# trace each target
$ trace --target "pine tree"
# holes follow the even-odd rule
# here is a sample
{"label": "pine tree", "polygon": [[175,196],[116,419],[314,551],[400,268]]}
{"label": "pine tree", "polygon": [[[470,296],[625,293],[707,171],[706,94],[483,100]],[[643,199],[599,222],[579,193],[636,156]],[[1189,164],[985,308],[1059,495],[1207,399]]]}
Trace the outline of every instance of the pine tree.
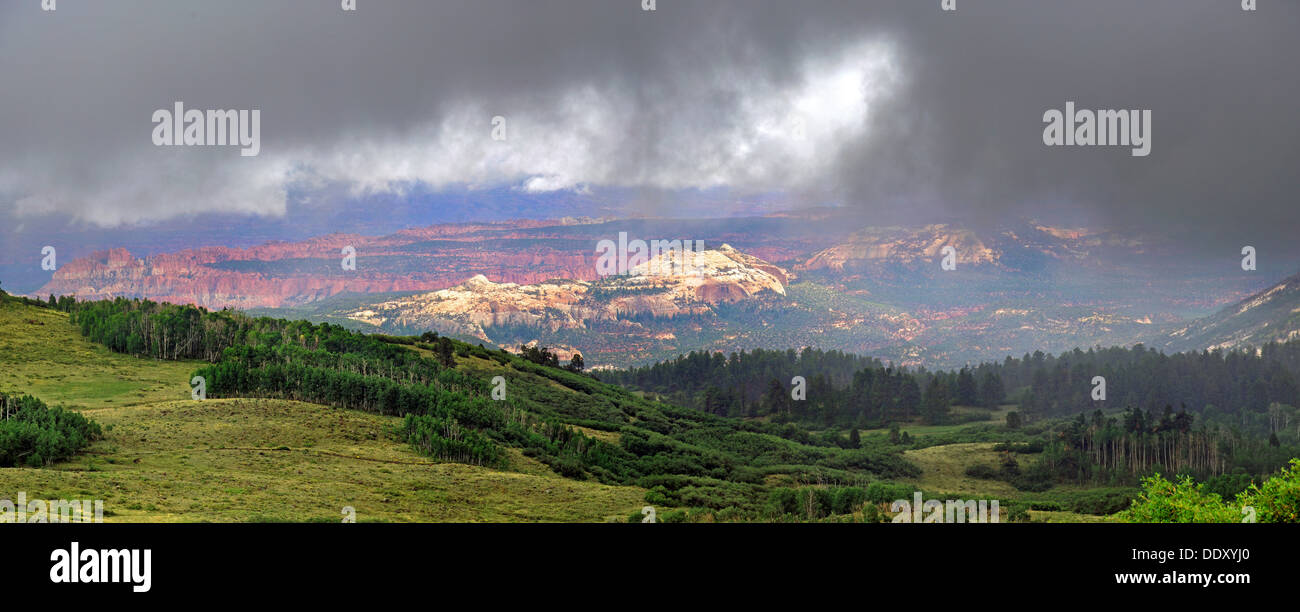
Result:
{"label": "pine tree", "polygon": [[1006,395],[1003,386],[1000,376],[991,372],[986,372],[979,392],[981,405],[989,409],[997,409]]}
{"label": "pine tree", "polygon": [[585,366],[583,358],[581,354],[575,352],[572,357],[567,369],[574,372],[581,372]]}
{"label": "pine tree", "polygon": [[437,349],[436,353],[440,364],[448,368],[455,368],[454,349],[452,342],[447,337],[440,337],[436,345]]}
{"label": "pine tree", "polygon": [[946,419],[949,407],[949,396],[947,387],[937,376],[930,379],[922,404],[922,413],[926,422],[930,424],[942,424]]}
{"label": "pine tree", "polygon": [[922,401],[922,397],[919,386],[914,377],[905,375],[898,398],[898,408],[901,418],[905,420],[909,419],[920,410]]}
{"label": "pine tree", "polygon": [[778,379],[771,379],[766,396],[766,409],[769,414],[784,414],[788,406],[787,399],[787,392]]}
{"label": "pine tree", "polygon": [[979,400],[976,381],[974,376],[968,368],[964,367],[957,373],[956,388],[956,395],[955,399],[957,404],[963,406],[973,406],[978,404]]}

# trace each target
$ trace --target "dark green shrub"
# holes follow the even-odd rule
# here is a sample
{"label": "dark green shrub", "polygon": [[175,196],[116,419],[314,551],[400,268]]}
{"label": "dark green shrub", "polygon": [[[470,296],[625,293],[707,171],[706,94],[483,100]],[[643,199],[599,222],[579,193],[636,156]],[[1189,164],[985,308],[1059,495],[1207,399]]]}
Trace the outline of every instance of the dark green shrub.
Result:
{"label": "dark green shrub", "polygon": [[647,504],[654,505],[670,505],[669,493],[667,489],[660,485],[646,492],[644,499]]}
{"label": "dark green shrub", "polygon": [[911,501],[916,488],[910,485],[879,482],[875,482],[868,485],[865,490],[867,500],[873,503],[889,503],[900,499]]}
{"label": "dark green shrub", "polygon": [[11,396],[0,394],[0,467],[16,467],[21,466],[40,467],[68,458],[102,436],[102,430],[99,425],[78,413],[66,410],[61,407],[48,407],[40,400],[29,395]]}
{"label": "dark green shrub", "polygon": [[832,497],[832,513],[837,514],[851,514],[866,501],[866,493],[863,489],[855,487],[845,487],[834,490]]}

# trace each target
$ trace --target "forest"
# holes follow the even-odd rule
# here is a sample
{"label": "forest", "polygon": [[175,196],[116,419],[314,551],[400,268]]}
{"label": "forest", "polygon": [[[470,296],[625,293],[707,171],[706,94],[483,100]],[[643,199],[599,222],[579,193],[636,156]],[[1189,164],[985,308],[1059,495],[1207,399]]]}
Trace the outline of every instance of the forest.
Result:
{"label": "forest", "polygon": [[[1284,406],[1294,407],[1300,394],[1300,340],[1285,343],[1269,343],[1257,349],[1224,350],[1166,354],[1144,346],[1080,349],[1054,356],[1040,353],[977,366],[975,372],[991,372],[1004,380],[1009,390],[1022,390],[1018,398],[1025,420],[1056,416],[1065,416],[1099,409],[1109,413],[1139,407],[1158,412],[1167,404],[1203,416],[1203,421],[1213,424],[1234,425],[1247,432],[1265,437],[1300,425],[1293,412],[1279,409]],[[1105,400],[1092,400],[1093,377],[1104,377],[1107,392]]]}
{"label": "forest", "polygon": [[[1099,486],[1133,486],[1155,473],[1193,476],[1229,496],[1240,492],[1254,477],[1272,472],[1300,453],[1300,412],[1296,408],[1296,368],[1300,366],[1300,341],[1264,346],[1260,351],[1214,351],[1168,355],[1143,347],[1078,350],[1056,356],[1041,353],[945,372],[900,368],[833,351],[754,351],[729,354],[697,352],[647,367],[600,373],[601,378],[706,411],[744,417],[768,417],[775,422],[792,422],[808,428],[829,428],[825,436],[837,436],[847,427],[849,447],[861,440],[857,430],[891,426],[891,439],[913,448],[944,443],[1007,440],[1008,431],[1020,431],[1029,442],[998,445],[1007,451],[1000,469],[972,465],[965,472],[972,477],[1007,481],[1021,491],[1043,492],[1060,483]],[[909,437],[900,427],[957,422],[954,406],[995,407],[1004,402],[1019,404],[1000,430],[977,426],[958,436]],[[1092,400],[1093,376],[1105,377],[1108,400]],[[803,376],[808,384],[804,399],[793,398],[791,378]]]}
{"label": "forest", "polygon": [[[932,372],[884,365],[878,360],[840,352],[806,348],[801,351],[756,349],[725,355],[721,353],[695,352],[647,367],[600,372],[601,379],[630,388],[656,393],[668,401],[724,416],[741,417],[772,416],[776,422],[789,422],[816,428],[834,427],[860,429],[882,427],[894,422],[908,422],[920,418],[931,425],[954,422],[948,410],[952,405],[975,406],[993,409],[1003,402],[1005,394],[1000,376],[992,372],[977,373],[966,367],[955,372]],[[806,385],[804,399],[795,399],[792,379],[802,377]]]}
{"label": "forest", "polygon": [[[1021,424],[1100,410],[1110,415],[1131,409],[1160,413],[1167,404],[1196,416],[1207,426],[1234,427],[1244,433],[1265,438],[1300,431],[1300,421],[1295,408],[1300,392],[1300,339],[1283,344],[1272,343],[1255,350],[1166,354],[1144,347],[1075,350],[1056,356],[1037,353],[945,372],[887,366],[875,360],[837,352],[812,349],[777,351],[759,350],[729,354],[696,352],[651,366],[600,373],[601,379],[662,396],[667,401],[731,416],[773,416],[815,427],[877,427],[920,419],[933,424],[951,422],[948,408],[954,405],[992,408],[1003,402],[1019,404],[1016,417]],[[805,401],[791,399],[791,379],[797,375],[808,381]],[[1106,399],[1092,400],[1094,376],[1105,378]]]}
{"label": "forest", "polygon": [[[1000,470],[968,469],[967,474],[975,477],[1004,480],[1024,491],[1043,491],[1058,483],[1110,486],[1135,485],[1153,473],[1192,477],[1225,495],[1234,495],[1251,482],[1251,476],[1269,474],[1300,454],[1300,438],[1292,432],[1275,433],[1266,438],[1245,434],[1235,428],[1198,423],[1195,414],[1166,406],[1160,414],[1133,408],[1111,417],[1098,410],[1089,415],[1080,414],[1074,419],[1057,419],[1044,423],[1035,443],[999,445],[1008,453]],[[1022,469],[1015,455],[1033,458],[1026,468]]]}

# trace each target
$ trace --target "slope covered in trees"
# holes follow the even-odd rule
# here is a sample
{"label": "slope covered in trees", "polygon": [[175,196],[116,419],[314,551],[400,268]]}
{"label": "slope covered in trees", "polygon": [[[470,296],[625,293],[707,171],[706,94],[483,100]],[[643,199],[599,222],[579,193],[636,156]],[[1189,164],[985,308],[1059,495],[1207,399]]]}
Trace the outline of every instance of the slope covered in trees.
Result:
{"label": "slope covered in trees", "polygon": [[[1008,508],[1064,508],[1110,514],[1126,506],[1128,486],[1151,473],[1190,474],[1226,495],[1234,495],[1296,452],[1294,411],[1270,394],[1266,411],[1157,410],[1154,405],[1121,413],[1114,409],[1084,417],[1070,420],[1067,403],[1029,414],[1023,421],[917,433],[917,423],[954,422],[949,405],[977,406],[1057,394],[1098,364],[1120,369],[1146,366],[1145,377],[1122,374],[1108,380],[1111,396],[1135,384],[1159,399],[1170,372],[1205,376],[1204,388],[1224,389],[1213,370],[1217,361],[1227,372],[1263,374],[1265,394],[1274,383],[1285,392],[1288,346],[1270,348],[1258,354],[1160,355],[1147,350],[1109,349],[1106,364],[1097,351],[1016,359],[949,372],[891,367],[870,359],[832,352],[759,351],[727,357],[699,353],[638,371],[598,373],[604,381],[655,380],[650,397],[637,396],[572,367],[564,370],[544,348],[518,355],[435,336],[401,337],[359,334],[334,325],[249,317],[240,313],[131,300],[87,303],[54,300],[83,334],[121,352],[159,359],[198,359],[207,362],[192,373],[205,378],[208,397],[249,397],[303,401],[394,417],[391,434],[420,453],[445,461],[516,470],[522,453],[567,478],[648,488],[647,503],[702,508],[728,520],[772,519],[833,520],[847,509],[865,518],[866,507],[913,487],[919,472],[900,451],[961,442],[1003,442],[1004,468],[979,476],[1009,480],[1026,496],[1007,501]],[[863,423],[901,425],[914,435],[858,432]],[[793,399],[789,378],[806,377],[806,400]],[[1098,495],[1054,485],[1071,483],[1088,487],[1119,487]],[[827,425],[852,427],[849,436],[810,433]],[[653,399],[653,394],[680,398],[685,407]],[[1040,371],[1066,371],[1064,385]],[[1277,442],[1251,432],[1262,424]]]}
{"label": "slope covered in trees", "polygon": [[82,451],[39,470],[22,467],[0,467],[0,499],[25,491],[29,500],[76,498],[103,500],[105,522],[339,522],[341,503],[356,507],[358,522],[542,522],[605,521],[645,506],[643,488],[563,478],[512,449],[506,449],[511,467],[502,469],[423,458],[396,434],[402,418],[280,399],[235,398],[192,401],[189,381],[201,362],[160,360],[115,353],[82,337],[65,313],[12,300],[0,304],[0,390],[28,392],[50,405],[81,414],[101,425],[104,436]]}
{"label": "slope covered in trees", "polygon": [[[1232,495],[1300,453],[1300,417],[1294,380],[1300,361],[1300,342],[1267,345],[1258,351],[1209,352],[1166,355],[1144,347],[1078,350],[1058,356],[1037,353],[947,373],[886,367],[872,360],[815,350],[739,353],[730,355],[695,353],[649,367],[600,374],[604,378],[706,411],[795,422],[812,427],[849,428],[848,447],[859,442],[859,429],[894,425],[890,435],[913,447],[946,443],[1008,440],[1006,432],[1023,429],[1027,442],[999,445],[1005,454],[1000,468],[970,465],[965,472],[974,478],[1006,481],[1022,492],[1043,492],[1059,484],[1095,486],[1132,486],[1154,473],[1187,474]],[[960,434],[911,438],[897,432],[899,425],[951,422],[950,405],[996,406],[1006,393],[1020,408],[1007,414],[1003,430],[973,427]],[[1104,377],[1106,400],[1092,399],[1096,376]],[[796,375],[807,380],[806,394],[798,397],[789,381]],[[767,378],[766,393],[753,392]]]}
{"label": "slope covered in trees", "polygon": [[[901,458],[901,448],[881,438],[851,450],[826,442],[791,424],[748,422],[644,399],[578,372],[577,363],[566,370],[506,352],[435,337],[397,337],[359,334],[335,325],[248,317],[240,313],[123,299],[70,305],[72,322],[88,337],[119,351],[165,359],[196,358],[210,362],[193,373],[204,378],[208,397],[257,397],[299,400],[405,418],[396,433],[420,452],[445,460],[500,467],[507,461],[504,449],[516,448],[566,477],[663,489],[671,503],[745,512],[758,512],[766,498],[766,478],[774,475],[795,480],[860,484],[916,474],[916,468]],[[498,385],[503,395],[492,397]]]}

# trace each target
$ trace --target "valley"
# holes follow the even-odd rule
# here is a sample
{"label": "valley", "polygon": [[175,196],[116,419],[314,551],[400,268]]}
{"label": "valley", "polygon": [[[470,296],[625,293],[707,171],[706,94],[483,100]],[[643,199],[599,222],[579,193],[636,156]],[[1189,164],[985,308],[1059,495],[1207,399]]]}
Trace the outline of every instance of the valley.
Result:
{"label": "valley", "polygon": [[[6,297],[0,305],[0,393],[37,392],[99,422],[104,435],[75,457],[40,468],[0,467],[0,491],[21,491],[30,499],[102,499],[109,522],[335,522],[352,510],[362,522],[640,522],[640,508],[651,503],[665,522],[772,521],[887,522],[889,503],[921,490],[926,498],[999,499],[1005,513],[1000,521],[1120,521],[1138,490],[1130,476],[1090,476],[1084,482],[1048,466],[1070,448],[1043,448],[1057,436],[1100,436],[1118,426],[1094,418],[1086,432],[1068,423],[1069,406],[1028,399],[1032,394],[1062,393],[1034,384],[1009,394],[1024,401],[1003,404],[990,388],[990,376],[1020,381],[1010,361],[992,375],[983,364],[966,392],[957,374],[878,370],[880,362],[831,352],[798,355],[799,367],[818,374],[807,406],[766,396],[735,413],[735,404],[703,408],[678,408],[631,379],[620,382],[635,394],[579,374],[530,363],[513,355],[449,341],[374,335],[354,359],[385,346],[390,359],[411,351],[420,367],[395,375],[403,379],[433,367],[441,388],[480,387],[491,377],[503,376],[512,399],[501,404],[510,423],[531,423],[523,431],[544,431],[562,444],[527,442],[495,424],[480,399],[460,409],[465,425],[488,432],[498,458],[485,462],[430,456],[408,442],[412,412],[402,419],[388,393],[376,408],[339,408],[354,392],[347,386],[301,387],[316,403],[276,381],[278,370],[266,369],[231,395],[231,352],[215,366],[110,352],[78,334],[67,313]],[[253,326],[247,336],[288,358],[301,351],[279,341],[281,335],[310,348],[313,334],[331,333],[327,347],[355,334],[303,323],[244,320],[226,313],[209,313],[203,318]],[[1292,406],[1274,404],[1268,415],[1284,445],[1271,451],[1254,439],[1236,460],[1266,472],[1300,440],[1300,417]],[[730,372],[707,375],[733,402],[744,375],[733,355]],[[1207,480],[1227,492],[1250,483],[1244,473],[1234,471]],[[189,377],[196,372],[208,379],[209,399],[187,400]],[[68,305],[83,319],[99,309],[145,307],[121,302]],[[925,395],[878,389],[919,379]],[[1194,436],[1220,429],[1209,406]],[[1186,444],[1166,429],[1167,414],[1157,429],[1162,444]],[[850,390],[825,374],[857,370]],[[79,387],[69,379],[80,370],[96,376]],[[318,361],[338,348],[297,356]],[[743,358],[752,368],[769,358],[756,354]],[[856,425],[842,427],[860,404]],[[961,394],[978,392],[980,407]],[[669,375],[668,381],[693,381],[691,376]]]}
{"label": "valley", "polygon": [[[433,330],[470,342],[514,350],[527,343],[582,353],[592,367],[621,367],[648,364],[694,350],[740,351],[755,348],[817,346],[876,356],[909,366],[950,367],[1044,350],[1049,352],[1141,342],[1181,350],[1201,345],[1187,324],[1269,286],[1270,276],[1233,270],[1234,257],[1214,263],[1194,256],[1179,240],[1088,228],[1060,228],[1027,221],[996,231],[941,225],[860,228],[833,213],[723,219],[569,219],[435,225],[382,236],[336,235],[236,249],[208,247],[138,258],[122,248],[65,263],[34,296],[75,294],[84,299],[136,297],[342,324],[360,330],[411,335]],[[600,276],[598,244],[622,233],[639,237],[696,236],[712,254],[729,253],[695,280],[648,275]],[[937,261],[943,246],[957,250],[957,269],[941,272]],[[356,270],[341,267],[343,246],[356,248]]]}

